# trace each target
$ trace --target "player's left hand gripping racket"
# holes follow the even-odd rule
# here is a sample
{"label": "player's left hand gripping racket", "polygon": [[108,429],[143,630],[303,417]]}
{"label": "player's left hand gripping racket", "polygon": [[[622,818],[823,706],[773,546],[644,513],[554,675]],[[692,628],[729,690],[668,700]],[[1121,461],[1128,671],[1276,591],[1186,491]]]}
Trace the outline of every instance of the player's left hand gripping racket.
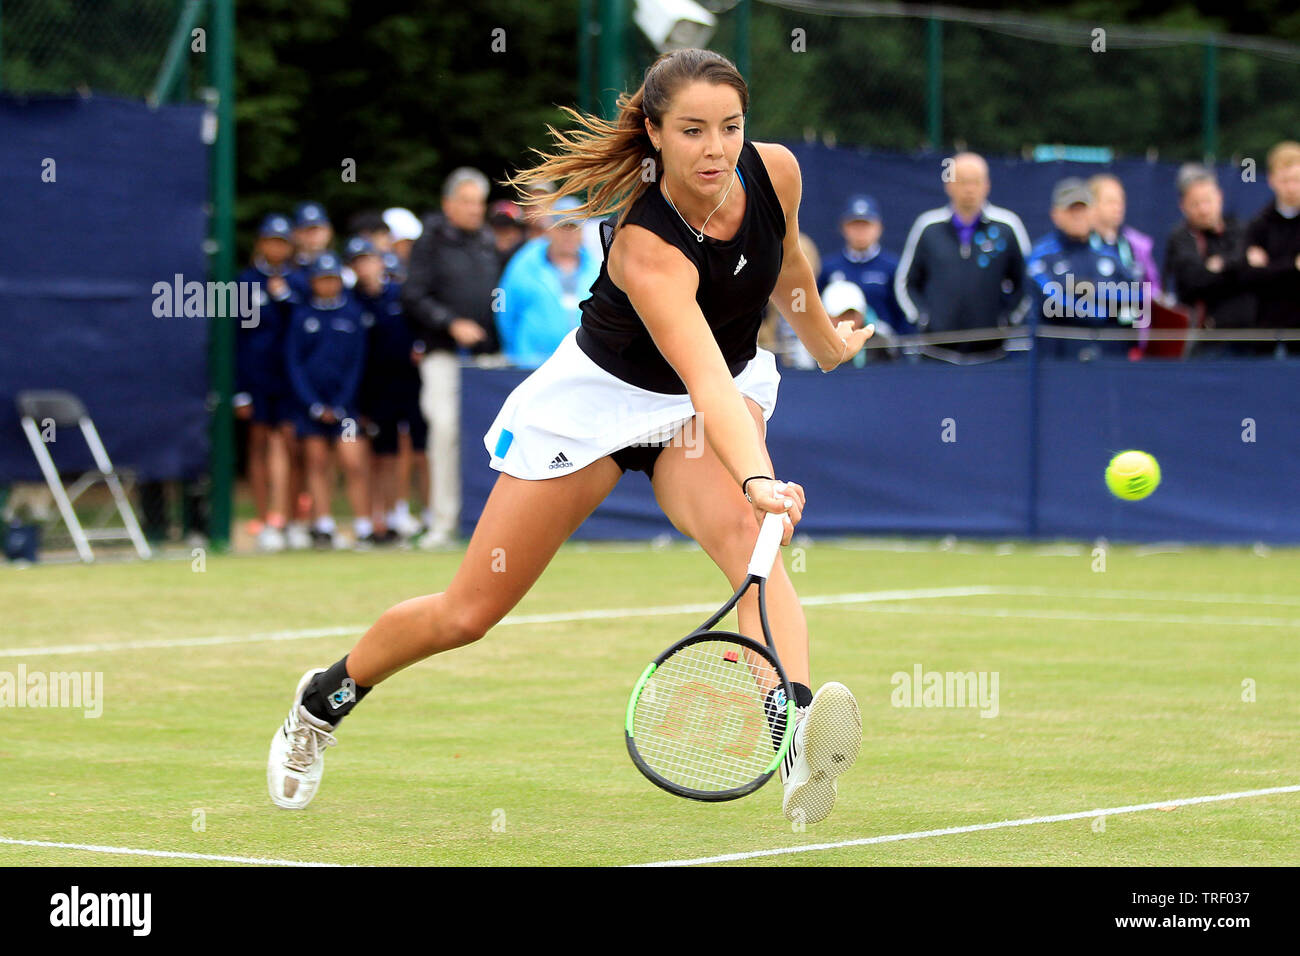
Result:
{"label": "player's left hand gripping racket", "polygon": [[[744,583],[724,605],[693,632],[667,649],[645,669],[633,690],[627,707],[625,731],[627,750],[638,769],[656,785],[676,795],[706,801],[732,800],[754,792],[772,776],[789,748],[794,734],[795,701],[792,688],[779,660],[767,618],[765,587],[783,536],[784,515],[769,513],[764,518]],[[757,583],[761,625],[766,646],[737,633],[711,630],[737,603],[753,583]]]}

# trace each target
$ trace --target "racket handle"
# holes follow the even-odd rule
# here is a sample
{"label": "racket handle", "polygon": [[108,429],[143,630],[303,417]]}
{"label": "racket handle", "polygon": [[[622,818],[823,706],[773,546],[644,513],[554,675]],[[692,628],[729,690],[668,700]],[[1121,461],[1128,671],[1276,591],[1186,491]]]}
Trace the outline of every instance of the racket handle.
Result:
{"label": "racket handle", "polygon": [[781,543],[786,518],[784,514],[766,513],[748,569],[749,574],[765,579],[770,575]]}

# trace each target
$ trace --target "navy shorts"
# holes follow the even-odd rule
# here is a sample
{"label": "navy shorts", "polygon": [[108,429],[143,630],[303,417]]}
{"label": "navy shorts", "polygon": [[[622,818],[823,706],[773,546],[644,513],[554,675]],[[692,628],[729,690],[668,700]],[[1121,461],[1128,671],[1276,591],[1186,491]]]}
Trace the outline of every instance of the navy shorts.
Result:
{"label": "navy shorts", "polygon": [[402,413],[387,411],[376,411],[368,416],[371,424],[368,430],[373,452],[378,455],[397,455],[400,435],[404,432],[409,434],[413,451],[424,452],[427,445],[427,424],[418,408],[414,408]]}
{"label": "navy shorts", "polygon": [[292,403],[284,395],[269,391],[248,389],[244,393],[250,397],[252,410],[251,421],[259,424],[278,425],[293,419]]}
{"label": "navy shorts", "polygon": [[[296,434],[299,438],[314,437],[333,439],[341,438],[343,434],[343,421],[330,424],[311,418],[308,409],[297,406],[293,420]],[[354,411],[348,411],[343,420],[351,419],[357,432],[361,432],[359,415]]]}
{"label": "navy shorts", "polygon": [[614,452],[610,456],[625,474],[628,470],[645,472],[648,478],[652,479],[654,467],[658,457],[671,441],[658,444],[630,446]]}

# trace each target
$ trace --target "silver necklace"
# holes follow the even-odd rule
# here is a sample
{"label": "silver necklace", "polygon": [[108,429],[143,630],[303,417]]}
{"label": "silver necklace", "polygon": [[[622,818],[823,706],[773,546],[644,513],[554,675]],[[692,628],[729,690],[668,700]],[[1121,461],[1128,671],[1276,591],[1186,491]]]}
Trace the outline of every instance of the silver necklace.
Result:
{"label": "silver necklace", "polygon": [[704,230],[711,218],[725,202],[736,179],[735,171],[733,167],[733,173],[722,199],[712,212],[707,216],[700,230],[696,231],[687,221],[674,204],[667,190],[666,177],[663,183],[663,193],[669,204],[679,216],[690,232],[694,235],[698,242],[702,243],[704,238]]}

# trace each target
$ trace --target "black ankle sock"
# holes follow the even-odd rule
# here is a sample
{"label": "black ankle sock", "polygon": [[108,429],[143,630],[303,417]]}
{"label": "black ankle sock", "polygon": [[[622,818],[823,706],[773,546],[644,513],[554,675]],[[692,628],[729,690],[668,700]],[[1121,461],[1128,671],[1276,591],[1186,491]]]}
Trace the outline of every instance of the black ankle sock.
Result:
{"label": "black ankle sock", "polygon": [[[785,730],[787,716],[786,697],[781,687],[777,687],[769,691],[765,700],[765,710],[770,725],[774,750],[779,749]],[[813,696],[811,691],[806,685],[792,682],[796,706],[803,707],[810,706]]]}
{"label": "black ankle sock", "polygon": [[784,735],[787,718],[787,700],[783,688],[779,686],[768,691],[765,700],[765,711],[771,730],[772,745],[774,750],[779,750],[781,741]]}
{"label": "black ankle sock", "polygon": [[347,655],[342,659],[314,678],[303,695],[302,705],[316,718],[335,726],[369,693],[372,688],[360,686],[348,676],[346,665]]}
{"label": "black ankle sock", "polygon": [[813,698],[813,694],[808,686],[800,683],[792,682],[796,706],[801,708],[810,706]]}

